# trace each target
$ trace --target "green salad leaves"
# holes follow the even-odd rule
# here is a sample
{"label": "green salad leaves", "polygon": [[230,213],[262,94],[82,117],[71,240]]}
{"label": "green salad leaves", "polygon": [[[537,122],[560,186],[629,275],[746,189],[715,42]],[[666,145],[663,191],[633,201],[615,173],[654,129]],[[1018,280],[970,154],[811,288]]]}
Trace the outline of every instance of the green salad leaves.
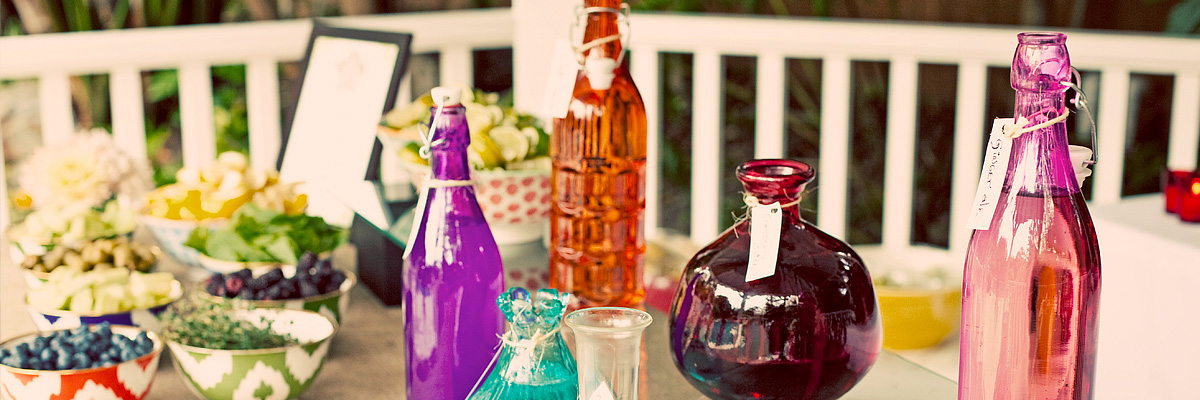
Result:
{"label": "green salad leaves", "polygon": [[286,264],[296,264],[300,256],[307,251],[318,253],[331,251],[346,241],[346,230],[328,224],[321,217],[302,215],[288,215],[247,204],[239,209],[225,226],[217,229],[201,227],[194,230],[185,244],[212,258],[229,261],[246,262],[276,262]]}

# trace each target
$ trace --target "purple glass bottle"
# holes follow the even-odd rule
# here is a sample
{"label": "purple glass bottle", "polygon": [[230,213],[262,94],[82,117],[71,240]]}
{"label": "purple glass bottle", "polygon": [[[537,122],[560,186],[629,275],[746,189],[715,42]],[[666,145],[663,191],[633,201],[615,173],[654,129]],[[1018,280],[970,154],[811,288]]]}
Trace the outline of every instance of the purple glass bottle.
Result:
{"label": "purple glass bottle", "polygon": [[420,223],[415,228],[403,266],[403,275],[407,379],[407,398],[413,400],[436,399],[464,400],[480,378],[486,373],[504,332],[504,317],[493,303],[504,290],[502,263],[498,248],[475,197],[467,157],[470,137],[460,89],[440,87],[432,90],[435,105],[431,123],[430,143],[432,178],[426,185]]}
{"label": "purple glass bottle", "polygon": [[815,177],[815,171],[805,163],[788,160],[752,160],[736,169],[747,193],[759,204],[780,204],[782,215],[777,260],[773,275],[747,282],[753,217],[736,224],[695,255],[687,265],[671,310],[671,350],[677,368],[693,386],[712,399],[836,399],[851,389],[871,368],[883,344],[880,317],[872,281],[860,257],[846,244],[801,219],[798,203],[805,185]]}
{"label": "purple glass bottle", "polygon": [[[1091,399],[1097,339],[1097,319],[1100,283],[1100,263],[1095,231],[1069,159],[1065,122],[1060,121],[1044,128],[1024,133],[1014,139],[1006,175],[989,229],[975,231],[969,244],[964,274],[959,377],[959,399],[1011,399],[1032,400],[1055,399]],[[1012,86],[1017,91],[1015,114],[1030,120],[1026,127],[1042,123],[1068,112],[1063,101],[1067,87],[1061,83],[1070,80],[1070,61],[1065,44],[1066,36],[1059,33],[1021,33],[1010,75]]]}

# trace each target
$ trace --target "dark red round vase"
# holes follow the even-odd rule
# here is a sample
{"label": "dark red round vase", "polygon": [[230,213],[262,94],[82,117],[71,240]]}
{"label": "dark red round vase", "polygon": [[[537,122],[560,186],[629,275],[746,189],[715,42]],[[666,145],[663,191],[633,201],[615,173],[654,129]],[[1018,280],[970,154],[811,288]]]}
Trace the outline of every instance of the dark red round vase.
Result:
{"label": "dark red round vase", "polygon": [[692,257],[685,270],[670,313],[672,354],[677,367],[692,385],[712,399],[835,399],[846,393],[866,374],[874,362],[882,345],[881,323],[871,278],[860,257],[846,244],[801,219],[797,203],[805,186],[816,174],[808,164],[789,160],[752,160],[740,166],[736,172],[747,193],[761,204],[781,203],[783,214],[777,262],[774,275],[746,282],[751,235],[749,218],[738,223]]}

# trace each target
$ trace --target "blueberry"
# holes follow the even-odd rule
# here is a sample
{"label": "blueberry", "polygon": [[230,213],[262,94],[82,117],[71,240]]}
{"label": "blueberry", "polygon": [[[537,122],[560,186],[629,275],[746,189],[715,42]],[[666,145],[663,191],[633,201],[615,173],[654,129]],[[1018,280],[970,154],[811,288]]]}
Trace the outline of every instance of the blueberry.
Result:
{"label": "blueberry", "polygon": [[319,295],[320,293],[317,287],[313,284],[309,282],[301,282],[299,286],[300,292],[301,297],[309,297]]}
{"label": "blueberry", "polygon": [[57,356],[57,352],[48,348],[42,350],[39,354],[39,358],[43,363],[47,363],[55,360]]}
{"label": "blueberry", "polygon": [[0,359],[8,358],[8,357],[14,353],[8,349],[0,349]]}
{"label": "blueberry", "polygon": [[31,352],[39,353],[46,348],[48,343],[48,339],[44,337],[39,336],[39,337],[34,338],[30,347]]}
{"label": "blueberry", "polygon": [[328,258],[319,260],[316,264],[316,268],[321,271],[327,271],[332,269],[332,262],[330,258]]}
{"label": "blueberry", "polygon": [[93,364],[92,360],[87,354],[83,353],[75,353],[72,358],[73,358],[73,367],[76,369],[84,369],[91,368]]}
{"label": "blueberry", "polygon": [[238,293],[237,298],[247,300],[254,300],[254,293],[250,290],[245,290]]}
{"label": "blueberry", "polygon": [[267,282],[269,286],[276,284],[284,279],[284,275],[282,269],[278,268],[274,268],[261,276],[262,279]]}
{"label": "blueberry", "polygon": [[261,277],[257,277],[255,278],[251,278],[245,281],[245,288],[252,291],[256,292],[266,288],[268,284],[266,280]]}
{"label": "blueberry", "polygon": [[79,325],[81,326],[71,329],[70,332],[71,334],[76,336],[84,334],[89,332],[88,326],[84,325]]}
{"label": "blueberry", "polygon": [[32,354],[28,343],[19,343],[15,349],[15,353],[23,358],[28,357]]}
{"label": "blueberry", "polygon": [[101,339],[106,338],[113,336],[113,332],[112,332],[110,324],[108,322],[104,322],[99,324],[95,330],[94,333],[99,335]]}
{"label": "blueberry", "polygon": [[130,348],[126,348],[121,352],[120,357],[120,361],[126,361],[133,360],[141,356],[141,355],[138,351],[131,347]]}
{"label": "blueberry", "polygon": [[[93,366],[101,366],[108,365],[113,363],[116,357],[107,352],[102,354],[97,358],[95,363],[93,363]],[[119,352],[116,356],[119,357]]]}
{"label": "blueberry", "polygon": [[237,278],[244,282],[245,281],[252,278],[253,274],[251,270],[247,268],[242,269],[230,275],[231,278]]}
{"label": "blueberry", "polygon": [[19,368],[19,362],[18,358],[14,355],[10,355],[0,359],[0,364],[16,368]]}
{"label": "blueberry", "polygon": [[305,252],[298,261],[297,266],[299,268],[308,268],[313,266],[318,263],[318,257],[316,253],[310,252]]}

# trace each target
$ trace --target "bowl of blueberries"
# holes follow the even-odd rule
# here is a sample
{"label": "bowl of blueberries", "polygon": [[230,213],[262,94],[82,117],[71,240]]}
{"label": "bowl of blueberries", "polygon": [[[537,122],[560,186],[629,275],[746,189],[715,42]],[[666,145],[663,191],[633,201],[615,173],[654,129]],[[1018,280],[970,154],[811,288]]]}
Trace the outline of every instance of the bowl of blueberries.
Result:
{"label": "bowl of blueberries", "polygon": [[343,312],[348,309],[349,293],[356,283],[356,278],[353,273],[333,267],[331,258],[320,258],[313,252],[303,254],[295,267],[275,266],[269,269],[252,269],[246,268],[230,273],[214,273],[203,282],[203,290],[199,291],[199,296],[209,301],[245,304],[250,308],[282,308],[314,311],[341,323]]}
{"label": "bowl of blueberries", "polygon": [[155,378],[164,344],[155,333],[131,326],[102,323],[41,333],[32,333],[0,342],[0,390],[5,397],[18,400],[29,399],[107,399],[138,400],[145,398]]}

